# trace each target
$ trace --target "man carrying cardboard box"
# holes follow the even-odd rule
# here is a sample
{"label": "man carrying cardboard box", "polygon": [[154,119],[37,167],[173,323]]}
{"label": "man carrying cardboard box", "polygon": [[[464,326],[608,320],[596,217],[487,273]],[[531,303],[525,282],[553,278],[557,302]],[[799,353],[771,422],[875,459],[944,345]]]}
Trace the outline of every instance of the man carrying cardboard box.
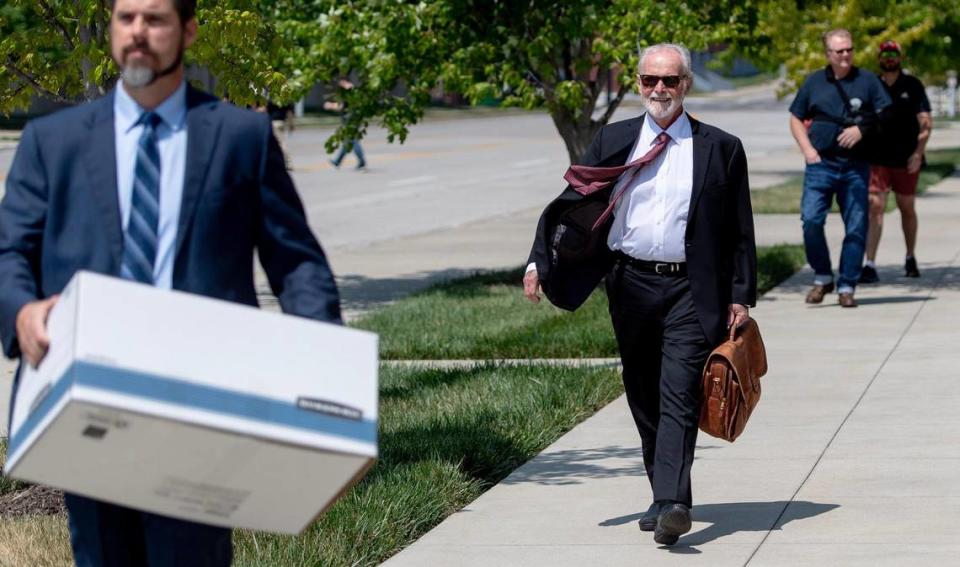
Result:
{"label": "man carrying cardboard box", "polygon": [[[4,355],[37,366],[50,347],[45,321],[60,292],[77,270],[89,270],[147,284],[250,305],[257,305],[252,268],[255,249],[284,312],[323,321],[340,322],[338,293],[326,257],[310,230],[267,116],[236,108],[184,83],[183,52],[196,38],[195,0],[113,0],[110,35],[113,56],[122,72],[120,83],[107,97],[30,122],[23,132],[0,208],[0,334]],[[78,565],[230,565],[232,554],[230,530],[150,514],[70,494],[66,496],[74,556]]]}

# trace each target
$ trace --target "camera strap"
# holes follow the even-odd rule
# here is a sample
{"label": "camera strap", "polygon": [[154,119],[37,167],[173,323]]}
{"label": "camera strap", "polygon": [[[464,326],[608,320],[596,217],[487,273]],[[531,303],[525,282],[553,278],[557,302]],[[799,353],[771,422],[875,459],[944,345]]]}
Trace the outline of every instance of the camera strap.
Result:
{"label": "camera strap", "polygon": [[847,113],[852,119],[855,114],[852,108],[850,100],[847,94],[840,83],[840,80],[834,77],[832,81],[839,93],[844,103]]}

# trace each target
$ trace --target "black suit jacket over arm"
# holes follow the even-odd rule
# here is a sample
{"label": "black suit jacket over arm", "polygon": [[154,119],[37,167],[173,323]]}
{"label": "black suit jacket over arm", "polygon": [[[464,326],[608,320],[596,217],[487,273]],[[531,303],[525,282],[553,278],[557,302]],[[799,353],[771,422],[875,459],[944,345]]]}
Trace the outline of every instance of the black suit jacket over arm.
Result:
{"label": "black suit jacket over arm", "polygon": [[[754,306],[756,302],[756,253],[746,158],[739,139],[719,129],[690,118],[693,135],[693,185],[685,241],[688,274],[694,301],[702,328],[710,341],[718,345],[725,335],[727,307],[731,302]],[[626,163],[645,119],[641,117],[608,125],[601,129],[580,162],[584,165],[597,166],[614,166]],[[544,281],[550,280],[549,244],[555,219],[544,213],[540,219],[528,262],[536,263],[539,276]],[[575,201],[583,198],[568,186],[557,199]]]}

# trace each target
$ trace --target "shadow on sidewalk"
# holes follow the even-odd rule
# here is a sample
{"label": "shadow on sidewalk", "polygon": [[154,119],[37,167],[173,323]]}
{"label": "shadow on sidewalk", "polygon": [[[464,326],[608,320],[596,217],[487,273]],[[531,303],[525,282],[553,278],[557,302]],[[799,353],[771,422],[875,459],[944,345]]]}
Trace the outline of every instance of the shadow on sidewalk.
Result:
{"label": "shadow on sidewalk", "polygon": [[[616,445],[598,448],[572,449],[543,453],[517,470],[502,482],[505,484],[537,483],[544,485],[565,485],[578,484],[586,480],[633,476],[638,478],[647,477],[642,462],[642,452],[639,446],[624,446]],[[706,446],[696,446],[698,452],[720,447]],[[627,463],[609,463],[609,459],[627,460]]]}
{"label": "shadow on sidewalk", "polygon": [[[677,545],[669,549],[674,553],[700,553],[693,546],[702,545],[739,532],[763,532],[782,529],[784,525],[792,521],[810,518],[838,508],[839,504],[824,504],[805,501],[776,501],[772,502],[750,502],[695,505],[692,510],[692,515],[695,522],[708,522],[709,526],[681,537]],[[635,522],[640,519],[644,512],[639,512],[631,515],[608,519],[598,524],[604,527],[616,526]]]}
{"label": "shadow on sidewalk", "polygon": [[937,297],[913,297],[891,296],[884,296],[880,297],[857,297],[857,303],[862,306],[867,305],[881,304],[904,303],[930,301],[935,301]]}
{"label": "shadow on sidewalk", "polygon": [[[536,483],[546,485],[562,485],[579,484],[585,479],[597,479],[627,476],[645,477],[645,471],[640,457],[642,453],[639,447],[626,447],[617,445],[597,448],[561,450],[540,455],[517,470],[502,482],[506,484]],[[606,461],[610,459],[621,459],[629,462],[612,464]]]}
{"label": "shadow on sidewalk", "polygon": [[[960,268],[940,265],[936,266],[926,265],[920,262],[921,278],[904,278],[902,264],[885,264],[878,267],[880,282],[876,284],[860,284],[857,288],[859,303],[888,303],[898,301],[925,301],[927,297],[916,297],[889,296],[860,299],[860,293],[879,288],[896,293],[928,293],[932,288],[955,291],[960,289]],[[813,272],[807,267],[774,288],[779,293],[796,293],[800,304],[812,284]],[[774,300],[766,296],[759,301]],[[833,297],[835,303],[836,293],[827,296]],[[934,295],[928,299],[935,299]],[[823,305],[827,305],[826,299]]]}

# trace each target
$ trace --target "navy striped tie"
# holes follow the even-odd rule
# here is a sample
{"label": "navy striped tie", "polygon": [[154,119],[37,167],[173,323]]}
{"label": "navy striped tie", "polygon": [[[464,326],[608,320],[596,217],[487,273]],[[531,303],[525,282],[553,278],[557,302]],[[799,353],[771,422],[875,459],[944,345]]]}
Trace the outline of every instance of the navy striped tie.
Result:
{"label": "navy striped tie", "polygon": [[121,275],[127,279],[152,285],[154,281],[154,269],[158,245],[160,171],[160,159],[156,138],[156,128],[162,119],[154,112],[145,112],[137,122],[145,126],[138,143],[134,180],[129,221],[125,236]]}

